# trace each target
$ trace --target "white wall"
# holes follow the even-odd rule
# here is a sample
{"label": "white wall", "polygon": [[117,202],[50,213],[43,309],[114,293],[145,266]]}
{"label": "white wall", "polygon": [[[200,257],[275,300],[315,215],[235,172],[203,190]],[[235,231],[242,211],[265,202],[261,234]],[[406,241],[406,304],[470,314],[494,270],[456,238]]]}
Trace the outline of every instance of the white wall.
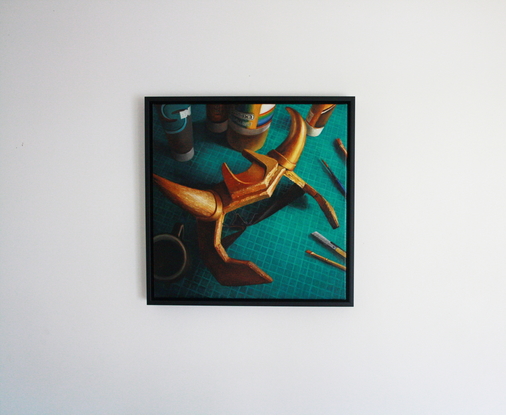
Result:
{"label": "white wall", "polygon": [[[506,414],[506,217],[506,2],[498,0],[350,1],[289,0],[223,1],[37,1],[5,0],[0,3],[0,414],[361,414]],[[146,307],[144,275],[143,97],[149,95],[215,95],[356,95],[356,261],[355,308]]]}

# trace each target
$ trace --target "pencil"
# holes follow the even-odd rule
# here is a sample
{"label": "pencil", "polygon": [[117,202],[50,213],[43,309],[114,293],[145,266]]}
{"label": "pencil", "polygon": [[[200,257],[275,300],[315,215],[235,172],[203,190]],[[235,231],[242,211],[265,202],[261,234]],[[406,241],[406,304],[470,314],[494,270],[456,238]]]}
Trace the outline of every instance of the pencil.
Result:
{"label": "pencil", "polygon": [[345,198],[346,196],[346,191],[343,185],[342,184],[332,171],[326,162],[322,159],[321,160],[329,174],[333,180],[338,189],[342,194]]}
{"label": "pencil", "polygon": [[317,254],[309,250],[306,250],[306,253],[328,264],[336,267],[341,269],[342,270],[346,271],[346,267],[336,262],[324,257]]}
{"label": "pencil", "polygon": [[341,139],[337,138],[335,141],[345,157],[346,159],[347,157],[347,151]]}

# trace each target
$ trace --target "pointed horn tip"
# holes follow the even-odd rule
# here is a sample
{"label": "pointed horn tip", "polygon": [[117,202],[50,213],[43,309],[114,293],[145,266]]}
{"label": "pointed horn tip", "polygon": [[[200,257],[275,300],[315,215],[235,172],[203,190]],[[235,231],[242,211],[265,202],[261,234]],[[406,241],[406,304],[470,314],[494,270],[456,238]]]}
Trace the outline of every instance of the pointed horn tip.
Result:
{"label": "pointed horn tip", "polygon": [[290,115],[291,119],[289,133],[287,137],[275,150],[272,150],[267,154],[277,160],[279,164],[288,170],[294,170],[295,167],[298,161],[306,142],[306,125],[305,121],[299,112],[290,107],[286,107],[286,109]]}
{"label": "pointed horn tip", "polygon": [[162,177],[155,174],[153,174],[152,177],[154,182],[158,185],[162,183],[165,179],[162,178]]}
{"label": "pointed horn tip", "polygon": [[215,192],[211,190],[203,190],[191,188],[171,181],[153,173],[153,181],[160,189],[165,196],[169,198],[172,202],[193,215],[199,219],[206,221],[211,221],[216,220],[222,214],[223,204],[219,195]]}
{"label": "pointed horn tip", "polygon": [[286,107],[286,111],[290,114],[292,121],[298,121],[304,123],[305,123],[303,118],[301,114],[298,111],[291,107]]}
{"label": "pointed horn tip", "polygon": [[153,183],[160,188],[163,192],[168,191],[169,193],[175,191],[175,188],[179,187],[180,185],[165,178],[155,174],[152,175]]}
{"label": "pointed horn tip", "polygon": [[291,120],[289,136],[298,135],[300,134],[304,136],[304,142],[307,133],[307,129],[305,120],[299,112],[291,107],[285,107],[290,116]]}
{"label": "pointed horn tip", "polygon": [[170,186],[174,183],[169,180],[162,177],[158,175],[154,174],[152,175],[154,184],[162,188],[164,188],[168,186]]}

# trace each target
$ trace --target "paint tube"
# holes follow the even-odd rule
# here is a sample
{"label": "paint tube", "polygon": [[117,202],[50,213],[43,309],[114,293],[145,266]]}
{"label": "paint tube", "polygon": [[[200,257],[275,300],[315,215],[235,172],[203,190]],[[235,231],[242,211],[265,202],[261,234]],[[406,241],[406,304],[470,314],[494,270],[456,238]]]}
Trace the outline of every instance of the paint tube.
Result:
{"label": "paint tube", "polygon": [[307,134],[314,137],[320,135],[327,122],[337,104],[313,104],[310,109],[306,118],[307,128]]}
{"label": "paint tube", "polygon": [[221,133],[227,130],[228,122],[229,105],[219,104],[206,104],[206,116],[207,114],[206,124],[209,131],[216,133]]}

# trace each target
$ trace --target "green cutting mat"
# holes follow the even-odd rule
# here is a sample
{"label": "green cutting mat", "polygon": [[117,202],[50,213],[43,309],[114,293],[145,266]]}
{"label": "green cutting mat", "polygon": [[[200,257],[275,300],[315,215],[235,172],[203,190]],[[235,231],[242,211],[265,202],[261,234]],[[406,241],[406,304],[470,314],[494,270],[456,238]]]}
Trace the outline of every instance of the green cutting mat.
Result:
{"label": "green cutting mat", "polygon": [[[298,175],[326,198],[335,210],[341,226],[333,230],[315,200],[308,195],[304,195],[272,216],[246,230],[243,234],[227,251],[230,257],[254,262],[274,279],[272,283],[238,287],[227,287],[220,285],[205,266],[199,256],[195,218],[172,203],[154,185],[152,204],[153,234],[170,233],[175,222],[182,222],[185,227],[184,240],[189,249],[192,260],[192,271],[188,277],[169,285],[155,280],[153,284],[153,298],[161,300],[175,298],[248,299],[299,299],[346,300],[346,272],[318,260],[305,253],[307,249],[344,265],[344,260],[320,244],[310,234],[316,231],[346,250],[346,202],[335,186],[320,160],[324,159],[342,183],[348,182],[345,162],[336,149],[334,142],[339,137],[347,147],[347,104],[338,104],[320,136],[307,138],[306,145],[295,170]],[[206,113],[204,104],[192,105],[193,130],[195,154],[192,160],[185,162],[176,162],[170,156],[165,135],[154,110],[153,121],[153,173],[181,184],[196,188],[206,189],[221,181],[221,164],[225,161],[234,173],[245,171],[251,164],[238,152],[231,149],[226,142],[226,133],[217,134],[208,132],[205,125]],[[288,135],[291,118],[283,105],[277,105],[265,146],[256,152],[263,154],[278,146]],[[225,219],[224,235],[233,232],[227,226],[233,222],[238,213],[246,222],[272,202],[271,198],[239,209],[228,214]],[[283,177],[273,197],[277,196],[288,189],[293,183]],[[289,105],[305,117],[310,109],[310,104]]]}

